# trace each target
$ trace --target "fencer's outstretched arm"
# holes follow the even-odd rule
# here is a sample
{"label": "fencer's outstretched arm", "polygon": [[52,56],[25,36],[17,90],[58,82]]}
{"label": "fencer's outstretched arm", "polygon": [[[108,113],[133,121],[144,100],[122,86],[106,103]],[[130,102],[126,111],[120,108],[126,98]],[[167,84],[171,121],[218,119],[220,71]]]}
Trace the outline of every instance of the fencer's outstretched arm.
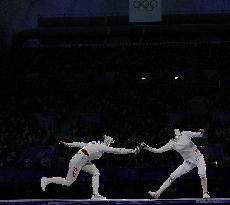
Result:
{"label": "fencer's outstretched arm", "polygon": [[143,148],[144,149],[154,153],[162,153],[172,149],[173,145],[173,140],[170,140],[167,144],[157,149],[158,148],[153,148],[149,146],[144,143],[141,144],[141,145]]}
{"label": "fencer's outstretched arm", "polygon": [[104,152],[108,153],[119,154],[129,154],[131,153],[138,154],[140,150],[140,148],[138,147],[134,149],[118,148],[109,147],[105,147],[104,150]]}
{"label": "fencer's outstretched arm", "polygon": [[60,144],[62,144],[69,147],[77,147],[81,148],[85,146],[86,144],[87,146],[87,143],[79,142],[65,143],[67,142],[60,141]]}
{"label": "fencer's outstretched arm", "polygon": [[199,137],[203,137],[204,129],[200,129],[199,132],[183,131],[190,137],[193,138]]}

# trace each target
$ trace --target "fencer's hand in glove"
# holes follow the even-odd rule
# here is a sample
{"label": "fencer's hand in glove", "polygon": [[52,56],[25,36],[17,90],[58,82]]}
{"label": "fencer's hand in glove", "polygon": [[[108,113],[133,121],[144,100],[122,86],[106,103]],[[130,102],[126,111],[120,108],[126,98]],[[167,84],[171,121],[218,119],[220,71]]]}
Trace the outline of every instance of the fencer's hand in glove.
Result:
{"label": "fencer's hand in glove", "polygon": [[65,145],[66,143],[67,142],[60,141],[59,144],[61,144]]}
{"label": "fencer's hand in glove", "polygon": [[199,129],[199,133],[200,131],[203,135],[204,132],[204,129]]}
{"label": "fencer's hand in glove", "polygon": [[140,152],[140,147],[138,145],[134,150],[134,154],[139,154]]}
{"label": "fencer's hand in glove", "polygon": [[145,149],[147,146],[147,144],[143,142],[140,144],[140,148],[143,149]]}

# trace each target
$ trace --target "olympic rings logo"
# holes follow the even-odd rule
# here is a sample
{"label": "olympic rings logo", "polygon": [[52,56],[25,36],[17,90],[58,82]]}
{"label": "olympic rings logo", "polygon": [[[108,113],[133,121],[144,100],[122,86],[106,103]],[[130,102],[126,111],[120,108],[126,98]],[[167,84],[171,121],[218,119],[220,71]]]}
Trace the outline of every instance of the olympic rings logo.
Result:
{"label": "olympic rings logo", "polygon": [[133,3],[133,7],[137,9],[144,9],[150,11],[154,10],[158,5],[158,0],[134,0]]}

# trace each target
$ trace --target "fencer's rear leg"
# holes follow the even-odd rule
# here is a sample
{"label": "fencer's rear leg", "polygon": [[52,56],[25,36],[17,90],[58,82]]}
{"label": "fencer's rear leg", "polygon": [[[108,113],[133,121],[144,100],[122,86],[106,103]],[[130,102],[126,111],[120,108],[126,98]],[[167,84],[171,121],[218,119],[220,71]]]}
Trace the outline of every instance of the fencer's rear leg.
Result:
{"label": "fencer's rear leg", "polygon": [[171,185],[173,181],[181,176],[186,173],[193,169],[196,166],[192,164],[187,162],[185,162],[177,168],[170,176],[162,185],[159,189],[158,191],[154,192],[149,191],[148,193],[154,198],[158,198],[162,194],[164,190],[170,186],[171,186]]}
{"label": "fencer's rear leg", "polygon": [[64,186],[70,186],[76,179],[82,167],[78,165],[81,163],[79,163],[73,159],[72,158],[69,164],[69,168],[68,173],[66,177],[67,178],[58,177],[54,177],[50,178],[44,177],[41,179],[41,186],[43,191],[45,191],[47,185],[51,183],[60,184]]}

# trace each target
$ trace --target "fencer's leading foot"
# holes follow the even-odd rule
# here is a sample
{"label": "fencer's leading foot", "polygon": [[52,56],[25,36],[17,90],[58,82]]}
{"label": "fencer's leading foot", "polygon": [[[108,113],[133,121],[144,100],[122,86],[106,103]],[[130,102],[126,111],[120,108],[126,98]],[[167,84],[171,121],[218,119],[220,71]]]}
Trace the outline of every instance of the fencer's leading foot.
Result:
{"label": "fencer's leading foot", "polygon": [[156,192],[153,192],[149,191],[148,194],[152,197],[156,199],[159,198],[160,195]]}
{"label": "fencer's leading foot", "polygon": [[42,177],[41,182],[41,187],[43,191],[45,191],[47,183],[47,177]]}
{"label": "fencer's leading foot", "polygon": [[208,192],[204,192],[206,193],[203,193],[203,198],[205,199],[209,199],[210,198],[210,194],[209,196]]}
{"label": "fencer's leading foot", "polygon": [[101,196],[103,195],[97,194],[93,194],[91,199],[100,199],[98,200],[102,199],[106,199],[106,197]]}

